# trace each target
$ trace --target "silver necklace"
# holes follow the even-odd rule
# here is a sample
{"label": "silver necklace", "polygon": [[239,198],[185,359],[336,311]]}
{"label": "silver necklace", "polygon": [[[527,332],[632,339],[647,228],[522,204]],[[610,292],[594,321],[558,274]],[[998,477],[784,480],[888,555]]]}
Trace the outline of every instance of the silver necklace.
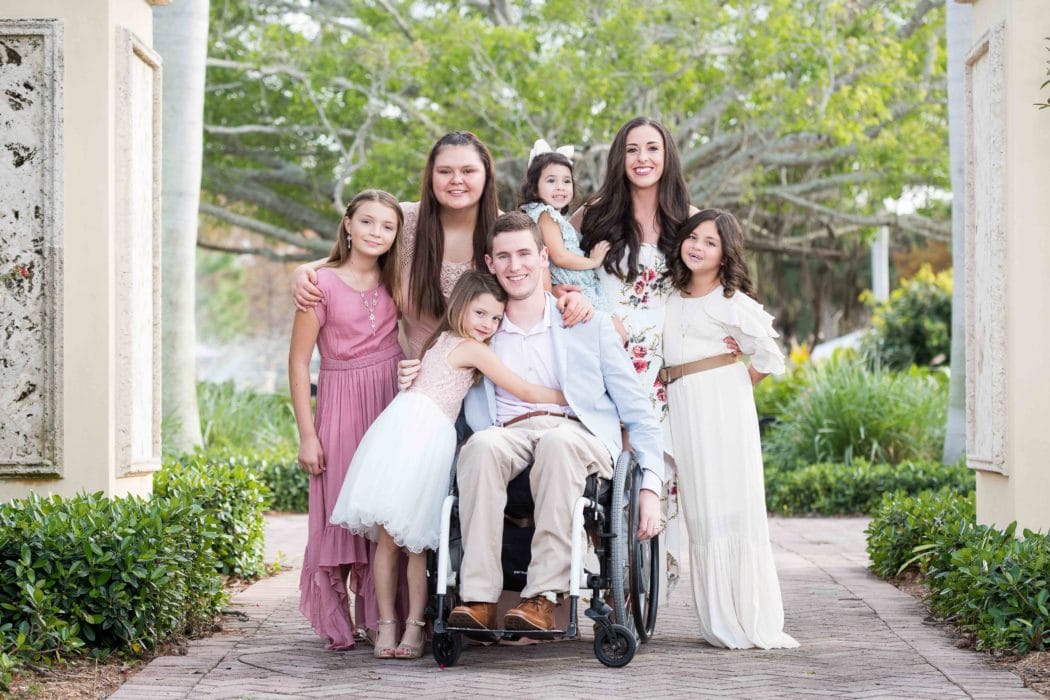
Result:
{"label": "silver necklace", "polygon": [[377,331],[375,311],[378,301],[378,288],[376,288],[372,294],[371,304],[370,305],[365,292],[360,292],[361,298],[365,309],[369,315],[369,321],[372,331],[372,335],[375,336]]}

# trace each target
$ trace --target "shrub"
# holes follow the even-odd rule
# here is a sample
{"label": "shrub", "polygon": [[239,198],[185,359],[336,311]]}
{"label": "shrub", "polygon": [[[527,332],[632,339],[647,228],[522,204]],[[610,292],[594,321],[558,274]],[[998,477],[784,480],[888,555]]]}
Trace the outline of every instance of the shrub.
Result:
{"label": "shrub", "polygon": [[198,397],[203,443],[206,448],[220,448],[247,450],[296,447],[298,443],[297,430],[289,396],[285,394],[265,394],[246,389],[237,389],[232,380],[222,383],[202,382],[198,384]]}
{"label": "shrub", "polygon": [[226,597],[210,545],[218,530],[215,522],[198,504],[183,498],[145,500],[134,496],[115,500],[94,493],[71,498],[31,496],[0,505],[0,680],[7,683],[12,669],[20,663],[48,663],[89,647],[92,654],[100,655],[115,651],[137,653],[152,647],[172,635],[191,634],[207,626],[225,605]]}
{"label": "shrub", "polygon": [[805,388],[808,382],[807,371],[804,367],[795,367],[779,376],[772,376],[759,383],[755,388],[754,395],[757,412],[760,418],[769,418],[780,419],[797,394]]}
{"label": "shrub", "polygon": [[885,464],[871,464],[860,459],[850,464],[832,463],[815,464],[791,471],[766,470],[766,493],[767,507],[770,511],[785,514],[806,514],[841,515],[873,512],[881,501],[883,494],[896,491],[911,494],[943,487],[962,495],[972,492],[975,487],[974,474],[964,464],[946,465],[936,462],[907,461],[897,465]]}
{"label": "shrub", "polygon": [[984,526],[970,526],[962,546],[942,547],[942,551],[950,556],[945,564],[929,568],[927,580],[931,592],[930,607],[938,615],[953,619],[960,628],[975,634],[978,649],[1002,649],[1021,654],[1050,647],[1050,543],[1048,536],[1025,530],[1020,540],[1015,537],[1015,523],[1000,531]]}
{"label": "shrub", "polygon": [[186,459],[201,463],[216,463],[228,465],[238,465],[255,474],[257,479],[265,486],[270,494],[269,508],[280,512],[307,512],[309,499],[309,475],[298,467],[296,448],[284,446],[276,448],[256,450],[211,449],[199,452]]}
{"label": "shrub", "polygon": [[160,497],[178,498],[196,503],[217,523],[217,530],[210,545],[217,558],[217,569],[224,574],[246,578],[257,578],[263,571],[264,526],[263,513],[270,501],[270,493],[256,474],[237,458],[209,460],[204,452],[170,461],[154,476],[154,495]]}
{"label": "shrub", "polygon": [[962,496],[951,490],[946,489],[938,492],[923,492],[913,495],[899,491],[885,494],[872,514],[872,518],[866,530],[868,555],[872,562],[871,571],[882,577],[896,577],[905,567],[919,568],[923,558],[922,553],[917,557],[915,550],[922,546],[927,560],[933,553],[929,545],[935,541],[945,541],[949,535],[957,536],[975,523],[975,494]]}
{"label": "shrub", "polygon": [[913,365],[931,365],[945,362],[950,352],[952,270],[934,274],[929,265],[923,265],[913,278],[902,281],[900,287],[893,291],[889,300],[881,303],[874,302],[868,294],[864,300],[872,310],[873,332],[866,335],[862,347],[886,369],[906,369]]}
{"label": "shrub", "polygon": [[767,464],[782,470],[824,462],[851,463],[855,458],[894,464],[905,460],[934,461],[941,456],[946,415],[948,388],[945,373],[915,368],[903,373],[870,370],[856,358],[841,354],[807,370],[808,386],[796,394],[785,407],[778,423],[772,426],[763,441]]}

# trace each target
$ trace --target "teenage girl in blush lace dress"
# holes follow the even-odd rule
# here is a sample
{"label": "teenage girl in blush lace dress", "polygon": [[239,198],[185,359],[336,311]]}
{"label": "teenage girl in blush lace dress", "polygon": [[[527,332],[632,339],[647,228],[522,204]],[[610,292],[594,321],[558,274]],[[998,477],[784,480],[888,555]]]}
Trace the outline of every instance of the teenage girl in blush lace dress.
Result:
{"label": "teenage girl in blush lace dress", "polygon": [[[456,442],[455,421],[468,388],[483,374],[500,387],[527,402],[564,404],[565,399],[560,391],[528,383],[509,370],[486,345],[499,326],[507,296],[491,274],[471,271],[464,273],[453,290],[444,319],[423,347],[420,371],[412,387],[398,395],[367,432],[357,450],[330,520],[379,543],[372,567],[381,618],[374,654],[378,658],[419,658],[422,649],[426,590],[426,552],[438,546],[441,504],[448,493]],[[397,561],[400,549],[408,550],[409,610],[401,643],[395,646],[394,592],[398,583]]]}
{"label": "teenage girl in blush lace dress", "polygon": [[[366,429],[397,393],[397,363],[403,356],[397,338],[397,310],[393,300],[398,288],[398,246],[403,217],[394,196],[370,189],[353,198],[347,209],[331,254],[317,273],[320,301],[313,309],[295,313],[289,357],[290,391],[300,437],[299,466],[310,474],[307,542],[300,581],[300,610],[320,636],[328,640],[328,649],[341,650],[354,647],[355,626],[349,612],[347,586],[355,593],[356,624],[363,629],[375,629],[378,615],[369,565],[371,544],[364,538],[328,523],[351,459]],[[309,363],[316,343],[321,356],[315,416],[311,416]]]}

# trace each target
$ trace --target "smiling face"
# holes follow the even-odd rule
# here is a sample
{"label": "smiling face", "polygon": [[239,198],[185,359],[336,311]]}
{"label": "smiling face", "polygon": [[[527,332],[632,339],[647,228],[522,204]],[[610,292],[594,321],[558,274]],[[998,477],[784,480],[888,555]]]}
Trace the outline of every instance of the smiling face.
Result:
{"label": "smiling face", "polygon": [[649,125],[640,125],[630,130],[627,134],[625,144],[625,175],[633,188],[644,189],[658,185],[663,173],[665,150],[664,140],[659,130]]}
{"label": "smiling face", "polygon": [[477,296],[467,304],[461,326],[467,335],[481,342],[485,342],[493,336],[499,327],[503,314],[505,304],[496,299],[492,294],[484,293]]}
{"label": "smiling face", "polygon": [[344,225],[349,237],[351,255],[359,255],[371,258],[377,258],[389,250],[394,242],[398,227],[398,214],[386,204],[373,201],[365,201],[358,206],[350,217],[344,218]]}
{"label": "smiling face", "polygon": [[540,174],[537,189],[540,200],[560,211],[571,202],[574,194],[572,171],[564,165],[556,163],[552,163],[543,168]]}
{"label": "smiling face", "polygon": [[486,180],[486,172],[481,156],[475,148],[469,145],[450,145],[442,148],[435,156],[432,179],[433,193],[441,207],[457,210],[469,208],[477,205],[483,194]]}
{"label": "smiling face", "polygon": [[712,219],[701,223],[691,232],[685,238],[682,243],[680,253],[681,260],[690,271],[694,279],[711,279],[712,275],[718,278],[723,257],[723,246],[716,224]]}
{"label": "smiling face", "polygon": [[484,257],[488,268],[511,299],[518,300],[526,299],[537,293],[543,294],[542,280],[544,268],[548,266],[547,248],[539,250],[533,231],[524,229],[498,233],[492,240],[492,252]]}

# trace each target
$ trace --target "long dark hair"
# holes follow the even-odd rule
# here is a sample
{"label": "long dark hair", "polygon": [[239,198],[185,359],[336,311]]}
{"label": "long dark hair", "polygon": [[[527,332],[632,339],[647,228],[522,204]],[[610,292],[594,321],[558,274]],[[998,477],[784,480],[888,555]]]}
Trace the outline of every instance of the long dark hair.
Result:
{"label": "long dark hair", "polygon": [[563,154],[555,152],[538,154],[529,165],[519,193],[519,199],[517,205],[520,207],[529,203],[542,201],[538,192],[539,181],[543,171],[547,166],[553,164],[568,167],[572,180],[573,196],[569,203],[559,211],[562,215],[566,214],[575,198],[576,192],[576,184],[572,162]]}
{"label": "long dark hair", "polygon": [[[610,246],[603,263],[603,269],[625,281],[631,281],[637,278],[641,231],[634,217],[630,186],[625,170],[626,156],[626,140],[629,132],[638,126],[651,126],[660,133],[664,143],[664,157],[663,172],[658,185],[659,250],[667,257],[672,256],[674,245],[674,233],[679,225],[689,215],[689,197],[676,145],[666,128],[655,120],[645,117],[636,117],[625,124],[615,136],[609,150],[603,183],[595,194],[587,201],[581,229],[581,247],[586,252],[602,240],[608,241]],[[627,270],[622,270],[619,265],[625,250],[628,251]]]}
{"label": "long dark hair", "polygon": [[[451,292],[447,306],[439,324],[423,345],[419,356],[420,360],[432,348],[441,334],[449,330],[461,337],[468,337],[464,322],[468,306],[476,298],[484,294],[491,294],[499,303],[506,304],[508,297],[506,292],[499,284],[496,278],[488,272],[475,271],[466,271],[460,278]],[[478,371],[474,379],[479,380],[481,375]]]}
{"label": "long dark hair", "polygon": [[411,304],[417,313],[441,317],[446,307],[440,284],[444,245],[444,233],[440,218],[441,207],[433,193],[433,173],[437,156],[443,148],[451,146],[471,146],[476,150],[485,170],[485,184],[479,201],[473,237],[473,264],[476,269],[485,270],[484,253],[487,235],[499,211],[493,161],[490,151],[472,132],[456,131],[442,136],[430,150],[422,179],[415,242],[408,293]]}
{"label": "long dark hair", "polygon": [[689,234],[706,221],[713,221],[721,241],[722,249],[722,258],[719,276],[725,298],[730,298],[738,290],[753,298],[757,299],[745,257],[743,232],[740,224],[731,213],[718,209],[705,209],[689,217],[678,229],[675,241],[673,260],[669,257],[669,275],[674,288],[681,291],[689,285],[692,274],[681,258],[681,249]]}
{"label": "long dark hair", "polygon": [[351,219],[361,205],[367,202],[376,202],[389,208],[396,214],[397,227],[393,243],[388,251],[379,256],[378,261],[381,282],[395,301],[400,299],[400,278],[399,251],[403,235],[404,216],[397,199],[392,195],[384,191],[375,189],[368,189],[361,192],[350,201],[340,222],[336,240],[326,261],[323,266],[336,268],[351,257],[351,250],[346,222]]}

